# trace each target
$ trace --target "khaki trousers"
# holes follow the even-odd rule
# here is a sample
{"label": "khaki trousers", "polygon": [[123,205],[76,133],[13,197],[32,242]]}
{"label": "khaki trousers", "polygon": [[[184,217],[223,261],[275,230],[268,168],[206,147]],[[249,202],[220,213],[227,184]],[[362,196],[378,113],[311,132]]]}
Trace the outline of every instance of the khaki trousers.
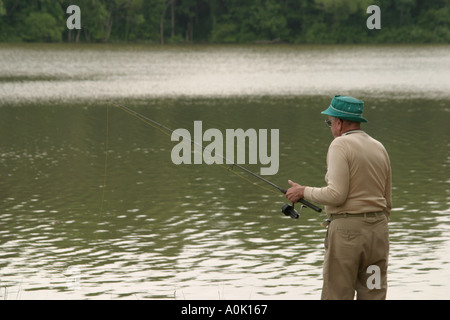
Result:
{"label": "khaki trousers", "polygon": [[378,215],[353,217],[349,214],[332,220],[328,227],[325,243],[325,255],[323,277],[322,299],[330,299],[349,300],[354,299],[355,291],[358,299],[385,299],[387,290],[387,275],[389,248],[388,218],[380,212]]}

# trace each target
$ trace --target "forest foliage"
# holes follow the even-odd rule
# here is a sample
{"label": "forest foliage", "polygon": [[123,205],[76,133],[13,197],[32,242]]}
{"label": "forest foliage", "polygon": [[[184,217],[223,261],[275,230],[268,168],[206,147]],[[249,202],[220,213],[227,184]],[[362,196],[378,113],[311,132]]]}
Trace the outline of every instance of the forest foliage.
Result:
{"label": "forest foliage", "polygon": [[[0,42],[95,42],[186,43],[302,43],[323,44],[346,43],[448,43],[450,39],[449,23],[450,19],[449,0],[249,0],[71,0],[0,0]],[[69,30],[66,25],[69,15],[66,11],[71,4],[80,6],[82,29]],[[381,29],[368,30],[366,21],[370,15],[366,11],[369,5],[378,5],[381,10]]]}

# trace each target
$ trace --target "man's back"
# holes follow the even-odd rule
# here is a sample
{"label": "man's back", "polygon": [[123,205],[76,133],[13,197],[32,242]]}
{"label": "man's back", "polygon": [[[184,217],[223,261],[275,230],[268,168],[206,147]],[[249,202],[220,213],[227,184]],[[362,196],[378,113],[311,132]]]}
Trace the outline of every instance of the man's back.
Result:
{"label": "man's back", "polygon": [[349,184],[347,200],[342,206],[345,212],[350,213],[384,211],[389,215],[391,208],[391,197],[390,193],[391,187],[391,174],[389,157],[385,148],[380,142],[374,139],[362,130],[353,130],[337,138],[332,143],[345,149],[345,154],[349,169]]}
{"label": "man's back", "polygon": [[389,216],[391,208],[391,177],[389,157],[383,145],[361,130],[352,130],[334,139],[329,148],[327,158],[327,165],[328,169],[325,179],[328,187],[318,188],[306,187],[305,192],[305,198],[324,204],[327,214],[355,213],[383,211]]}

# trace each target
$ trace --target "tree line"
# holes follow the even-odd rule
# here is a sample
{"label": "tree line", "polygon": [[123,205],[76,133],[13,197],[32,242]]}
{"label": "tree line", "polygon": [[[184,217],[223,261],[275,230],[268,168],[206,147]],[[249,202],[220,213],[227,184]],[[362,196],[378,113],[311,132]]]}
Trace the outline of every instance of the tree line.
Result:
{"label": "tree line", "polygon": [[[449,0],[249,0],[50,0],[0,0],[0,42],[102,42],[185,43],[302,43],[323,44],[346,43],[448,43],[450,39],[449,23],[450,19]],[[365,11],[369,5],[378,5],[381,9],[381,30],[369,30],[366,26],[366,21],[370,15]],[[65,10],[72,4],[80,6],[81,12],[81,30],[66,28],[66,21],[69,16]]]}

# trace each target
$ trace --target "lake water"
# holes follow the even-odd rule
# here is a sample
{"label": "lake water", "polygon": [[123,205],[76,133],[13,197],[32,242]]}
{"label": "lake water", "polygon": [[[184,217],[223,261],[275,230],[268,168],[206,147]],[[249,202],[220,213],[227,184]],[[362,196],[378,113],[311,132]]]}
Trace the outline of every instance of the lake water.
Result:
{"label": "lake water", "polygon": [[[307,185],[322,186],[326,169],[325,158],[332,136],[321,114],[335,94],[353,95],[365,101],[366,131],[385,145],[391,157],[393,176],[393,210],[390,222],[391,245],[388,299],[444,299],[450,295],[449,121],[450,63],[449,46],[171,46],[106,45],[1,45],[0,52],[0,299],[319,299],[321,293],[325,229],[319,226],[325,215],[303,208],[300,219],[294,220],[282,215],[280,209],[286,199],[277,191],[247,175],[244,180],[218,165],[174,165],[171,160],[171,151],[176,143],[156,129],[115,107],[111,102],[118,102],[173,129],[184,128],[192,132],[194,121],[201,120],[205,129],[279,129],[279,171],[268,179],[286,188],[288,178]],[[244,164],[252,171],[259,172],[260,164]]]}

